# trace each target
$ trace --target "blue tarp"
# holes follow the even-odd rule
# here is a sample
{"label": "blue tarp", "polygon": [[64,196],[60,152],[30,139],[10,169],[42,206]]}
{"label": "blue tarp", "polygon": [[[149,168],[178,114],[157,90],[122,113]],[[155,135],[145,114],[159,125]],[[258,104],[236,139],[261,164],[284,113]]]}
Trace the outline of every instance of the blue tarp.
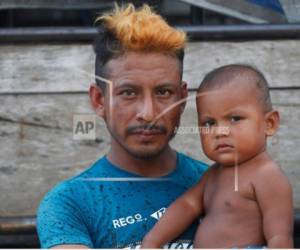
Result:
{"label": "blue tarp", "polygon": [[249,2],[265,7],[271,9],[280,13],[284,14],[284,11],[279,1],[280,0],[246,0]]}

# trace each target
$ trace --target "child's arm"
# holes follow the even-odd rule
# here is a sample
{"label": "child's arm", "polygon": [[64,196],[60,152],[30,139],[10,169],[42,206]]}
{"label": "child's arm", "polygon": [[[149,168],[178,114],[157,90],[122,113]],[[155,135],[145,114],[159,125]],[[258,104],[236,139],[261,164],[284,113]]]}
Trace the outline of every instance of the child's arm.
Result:
{"label": "child's arm", "polygon": [[263,169],[258,170],[258,180],[255,184],[255,190],[259,205],[262,212],[263,222],[263,229],[268,248],[293,248],[293,226],[294,222],[293,213],[293,199],[292,188],[286,176],[282,172],[280,168],[274,164],[270,164],[269,166],[264,166]]}
{"label": "child's arm", "polygon": [[165,213],[144,238],[141,248],[159,248],[179,235],[203,212],[203,207],[202,203],[204,187],[209,169],[202,177],[200,181],[172,203]]}

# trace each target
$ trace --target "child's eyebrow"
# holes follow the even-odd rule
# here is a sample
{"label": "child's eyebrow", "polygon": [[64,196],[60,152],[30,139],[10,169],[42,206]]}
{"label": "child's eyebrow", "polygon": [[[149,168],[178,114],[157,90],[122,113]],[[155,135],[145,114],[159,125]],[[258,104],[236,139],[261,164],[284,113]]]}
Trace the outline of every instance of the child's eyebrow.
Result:
{"label": "child's eyebrow", "polygon": [[247,113],[247,109],[243,108],[235,108],[237,109],[232,109],[225,113],[226,116],[233,114],[242,114],[242,115]]}
{"label": "child's eyebrow", "polygon": [[234,108],[233,108],[229,111],[234,112],[246,112],[248,110],[249,106],[248,105],[246,106]]}
{"label": "child's eyebrow", "polygon": [[227,112],[245,112],[245,110],[240,108],[235,108],[237,109],[232,109]]}
{"label": "child's eyebrow", "polygon": [[201,115],[199,115],[200,119],[204,120],[211,119],[215,119],[213,117],[205,114],[203,115],[199,114]]}

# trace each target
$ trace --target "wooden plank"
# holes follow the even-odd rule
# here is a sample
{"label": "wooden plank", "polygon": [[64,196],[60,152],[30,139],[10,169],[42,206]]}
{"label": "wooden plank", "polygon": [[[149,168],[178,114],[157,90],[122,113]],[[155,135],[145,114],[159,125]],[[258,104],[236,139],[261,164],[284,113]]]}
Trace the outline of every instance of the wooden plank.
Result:
{"label": "wooden plank", "polygon": [[286,19],[284,15],[270,9],[259,6],[244,0],[232,0],[228,1],[220,0],[180,0],[183,2],[187,3],[206,9],[225,15],[229,16],[251,23],[261,24],[264,23],[285,23]]}
{"label": "wooden plank", "polygon": [[59,181],[67,178],[79,172],[88,166],[104,153],[108,147],[108,142],[103,140],[95,142],[93,141],[76,141],[72,139],[72,130],[58,130],[32,126],[22,125],[15,123],[0,122],[1,145],[0,182],[0,197],[1,201],[0,208],[0,216],[33,215],[42,196]]}
{"label": "wooden plank", "polygon": [[244,63],[254,65],[264,73],[271,87],[300,86],[300,73],[299,69],[300,65],[300,44],[298,40],[290,41],[271,41],[235,42],[216,42],[190,43],[187,48],[184,69],[184,79],[188,81],[190,87],[197,88],[206,73],[219,66],[234,63]]}
{"label": "wooden plank", "polygon": [[[0,216],[27,215],[34,214],[40,200],[45,193],[60,180],[65,179],[81,171],[95,161],[100,155],[105,153],[108,147],[109,139],[105,125],[102,120],[97,119],[97,136],[95,141],[73,140],[73,114],[92,114],[86,93],[81,95],[46,95],[4,96],[0,98],[0,149],[0,198],[2,202],[0,205]],[[13,112],[11,107],[16,107]]]}
{"label": "wooden plank", "polygon": [[[97,141],[73,140],[73,114],[93,114],[86,94],[54,95],[9,95],[0,97],[0,201],[0,216],[33,215],[43,195],[59,181],[72,176],[86,168],[93,162],[106,153],[109,147],[109,137],[105,124],[100,118],[96,119],[97,126],[96,135]],[[293,91],[271,91],[274,106],[281,111],[281,127],[276,136],[270,140],[269,151],[282,167],[293,183],[296,208],[300,208],[300,172],[299,168],[300,156],[297,151],[300,146],[300,129],[298,125],[300,117],[300,90]],[[195,132],[183,133],[182,128],[172,142],[173,146],[178,150],[199,159],[209,162],[202,153],[199,138]],[[181,127],[190,132],[192,127],[196,125],[197,117],[194,100],[191,98],[182,117]]]}
{"label": "wooden plank", "polygon": [[[0,46],[0,72],[1,78],[0,93],[51,92],[87,91],[90,82],[94,82],[94,55],[91,45],[75,44],[65,44],[63,45],[4,45]],[[300,86],[299,80],[300,76],[299,66],[300,58],[300,48],[298,40],[282,40],[280,41],[224,42],[205,42],[189,43],[186,50],[184,70],[184,79],[188,81],[190,88],[196,88],[206,73],[216,67],[230,63],[246,63],[255,65],[265,73],[272,87],[277,87]]]}
{"label": "wooden plank", "polygon": [[81,71],[93,73],[94,55],[91,46],[83,45],[35,45],[27,45],[21,46],[9,45],[7,46],[0,46],[0,67],[1,83],[0,92],[51,92],[74,91],[87,91],[89,83],[93,81],[93,77],[89,77]]}

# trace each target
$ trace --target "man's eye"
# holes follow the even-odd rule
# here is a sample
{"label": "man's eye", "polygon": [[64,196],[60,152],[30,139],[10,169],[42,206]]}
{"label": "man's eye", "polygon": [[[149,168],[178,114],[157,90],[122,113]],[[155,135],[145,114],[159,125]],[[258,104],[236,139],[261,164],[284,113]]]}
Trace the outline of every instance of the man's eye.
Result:
{"label": "man's eye", "polygon": [[231,122],[237,122],[243,119],[242,118],[241,116],[233,116],[230,118]]}
{"label": "man's eye", "polygon": [[158,90],[157,93],[159,96],[167,97],[171,95],[171,91],[166,89],[160,89],[162,90]]}
{"label": "man's eye", "polygon": [[123,90],[120,94],[123,96],[128,97],[132,97],[136,95],[136,92],[132,90]]}

